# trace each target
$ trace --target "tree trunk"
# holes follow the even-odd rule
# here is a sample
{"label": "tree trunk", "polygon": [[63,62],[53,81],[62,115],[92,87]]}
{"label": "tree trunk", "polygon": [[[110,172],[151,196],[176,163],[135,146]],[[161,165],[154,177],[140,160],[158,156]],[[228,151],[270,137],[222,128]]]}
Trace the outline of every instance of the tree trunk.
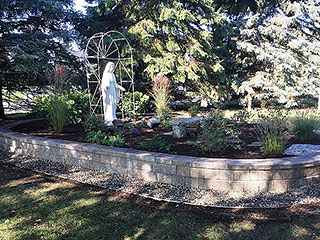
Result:
{"label": "tree trunk", "polygon": [[6,119],[6,116],[4,110],[3,102],[2,89],[2,84],[0,79],[0,119]]}

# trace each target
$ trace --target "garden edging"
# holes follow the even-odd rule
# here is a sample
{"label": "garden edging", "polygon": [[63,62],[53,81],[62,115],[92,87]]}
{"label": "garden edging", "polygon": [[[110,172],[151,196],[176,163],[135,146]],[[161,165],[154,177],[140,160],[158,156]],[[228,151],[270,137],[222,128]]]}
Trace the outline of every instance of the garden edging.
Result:
{"label": "garden edging", "polygon": [[234,159],[204,158],[158,153],[129,149],[104,146],[93,144],[51,139],[31,136],[21,133],[13,132],[10,128],[33,120],[25,120],[0,127],[0,148],[4,149],[17,154],[23,154],[32,157],[70,164],[90,169],[107,171],[113,173],[142,179],[147,181],[172,184],[182,186],[221,191],[250,192],[283,192],[301,186],[310,184],[319,181],[320,177],[320,154],[312,154],[304,156],[290,157],[271,159]]}

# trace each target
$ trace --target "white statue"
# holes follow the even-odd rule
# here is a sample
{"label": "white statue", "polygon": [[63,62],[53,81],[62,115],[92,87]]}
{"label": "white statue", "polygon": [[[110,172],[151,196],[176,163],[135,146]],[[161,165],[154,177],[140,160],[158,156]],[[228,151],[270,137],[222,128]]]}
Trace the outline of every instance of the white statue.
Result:
{"label": "white statue", "polygon": [[115,76],[113,72],[116,65],[112,62],[108,62],[105,68],[102,79],[101,87],[103,99],[104,113],[104,119],[108,126],[112,126],[113,125],[112,121],[116,119],[116,111],[117,105],[120,99],[120,91],[125,91],[125,89],[121,86],[117,84]]}

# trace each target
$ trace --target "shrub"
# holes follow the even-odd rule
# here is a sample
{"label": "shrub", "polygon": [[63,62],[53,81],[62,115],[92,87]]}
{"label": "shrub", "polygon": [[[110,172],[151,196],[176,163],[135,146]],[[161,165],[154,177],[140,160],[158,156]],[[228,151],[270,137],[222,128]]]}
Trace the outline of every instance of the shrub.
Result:
{"label": "shrub", "polygon": [[109,128],[102,118],[100,117],[93,116],[89,115],[83,125],[86,132],[88,132],[101,131],[106,133],[109,132]]}
{"label": "shrub", "polygon": [[260,121],[263,119],[267,118],[273,110],[271,111],[267,109],[263,109],[259,110],[253,110],[250,112],[243,110],[238,111],[233,115],[233,119],[236,121],[240,124],[245,125],[251,123],[255,123]]}
{"label": "shrub", "polygon": [[63,98],[60,96],[54,96],[48,105],[48,116],[49,120],[53,126],[54,129],[56,133],[61,133],[68,119],[68,114],[67,105],[65,102],[64,98]]}
{"label": "shrub", "polygon": [[316,99],[312,98],[306,98],[302,99],[299,103],[298,101],[298,107],[303,109],[304,108],[316,107],[317,106],[317,102]]}
{"label": "shrub", "polygon": [[103,132],[100,130],[98,131],[93,131],[88,134],[86,138],[86,141],[92,143],[103,144],[108,145],[106,144],[109,136],[107,133]]}
{"label": "shrub", "polygon": [[68,109],[70,117],[69,121],[73,123],[79,123],[85,120],[86,116],[91,113],[90,112],[89,101],[89,94],[86,93],[80,90],[74,89],[70,89],[69,92],[65,92],[64,95],[67,99]]}
{"label": "shrub", "polygon": [[242,141],[239,137],[241,131],[233,125],[231,125],[227,119],[221,118],[215,118],[209,122],[202,122],[202,127],[198,137],[200,141],[200,147],[202,151],[207,152],[224,152],[228,149],[234,149],[236,150],[241,148]]}
{"label": "shrub", "polygon": [[319,116],[315,114],[310,112],[302,111],[303,112],[298,112],[296,116],[291,119],[292,125],[293,123],[293,128],[292,130],[297,139],[303,142],[306,142],[311,139],[315,136],[314,130],[316,130],[319,126]]}
{"label": "shrub", "polygon": [[156,111],[156,117],[160,119],[160,121],[167,120],[171,117],[171,112],[168,106],[168,105],[170,98],[169,93],[170,95],[170,82],[168,78],[164,76],[160,75],[157,75],[157,76],[153,78],[153,95]]}
{"label": "shrub", "polygon": [[105,145],[118,147],[122,147],[127,146],[124,139],[121,135],[122,134],[112,135],[110,137],[110,135],[100,130],[98,131],[94,131],[88,134],[86,138],[87,143],[88,142],[100,144]]}
{"label": "shrub", "polygon": [[287,143],[287,135],[290,128],[290,123],[287,118],[283,113],[279,112],[274,112],[276,113],[272,113],[263,120],[257,123],[256,127],[256,131],[258,135],[258,137],[262,144],[261,150],[265,156],[276,157],[281,157],[286,149]]}
{"label": "shrub", "polygon": [[138,146],[142,148],[147,150],[151,150],[162,151],[169,152],[171,148],[171,145],[169,144],[164,140],[160,138],[157,138],[152,140],[141,142],[139,142]]}
{"label": "shrub", "polygon": [[43,94],[39,97],[35,97],[34,99],[35,105],[32,106],[33,111],[39,116],[48,119],[49,115],[49,110],[48,112],[50,102],[51,102],[54,95],[52,94],[48,96],[48,95]]}
{"label": "shrub", "polygon": [[[59,98],[63,99],[67,106],[68,117],[67,122],[74,123],[79,123],[84,120],[86,115],[89,114],[90,109],[89,108],[89,95],[75,89],[71,89],[70,91],[66,91],[61,95],[59,95]],[[34,98],[35,104],[33,107],[33,111],[37,113],[40,116],[49,119],[49,106],[51,102],[57,95],[55,94],[50,94],[48,95],[42,94],[41,97]]]}
{"label": "shrub", "polygon": [[190,112],[191,117],[196,117],[197,115],[198,113],[199,115],[200,110],[198,105],[194,105],[189,108],[188,109],[189,114]]}
{"label": "shrub", "polygon": [[[146,95],[140,92],[137,91],[133,94],[132,92],[128,92],[124,93],[123,98],[120,104],[120,106],[126,116],[131,118],[135,118],[139,115],[148,111],[150,106],[149,100],[149,96]],[[133,96],[134,98],[134,103],[133,100]]]}
{"label": "shrub", "polygon": [[126,144],[124,139],[120,134],[118,135],[109,136],[108,140],[108,144],[106,145],[118,147],[124,147],[128,145]]}

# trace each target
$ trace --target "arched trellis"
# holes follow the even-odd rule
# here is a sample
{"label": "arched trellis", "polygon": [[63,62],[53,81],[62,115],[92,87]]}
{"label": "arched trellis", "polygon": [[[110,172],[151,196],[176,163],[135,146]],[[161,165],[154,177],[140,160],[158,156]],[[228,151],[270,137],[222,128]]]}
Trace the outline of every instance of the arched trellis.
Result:
{"label": "arched trellis", "polygon": [[[132,49],[128,41],[124,35],[117,31],[110,31],[106,33],[98,33],[93,35],[89,40],[86,46],[84,57],[87,75],[87,83],[90,95],[90,110],[92,115],[96,115],[103,116],[103,104],[101,91],[100,89],[103,72],[107,62],[111,61],[115,63],[115,69],[114,73],[119,84],[124,87],[128,91],[134,92],[134,81],[133,62]],[[131,95],[134,98],[134,94]],[[134,99],[132,101],[134,105]],[[121,110],[123,115],[122,108]]]}

